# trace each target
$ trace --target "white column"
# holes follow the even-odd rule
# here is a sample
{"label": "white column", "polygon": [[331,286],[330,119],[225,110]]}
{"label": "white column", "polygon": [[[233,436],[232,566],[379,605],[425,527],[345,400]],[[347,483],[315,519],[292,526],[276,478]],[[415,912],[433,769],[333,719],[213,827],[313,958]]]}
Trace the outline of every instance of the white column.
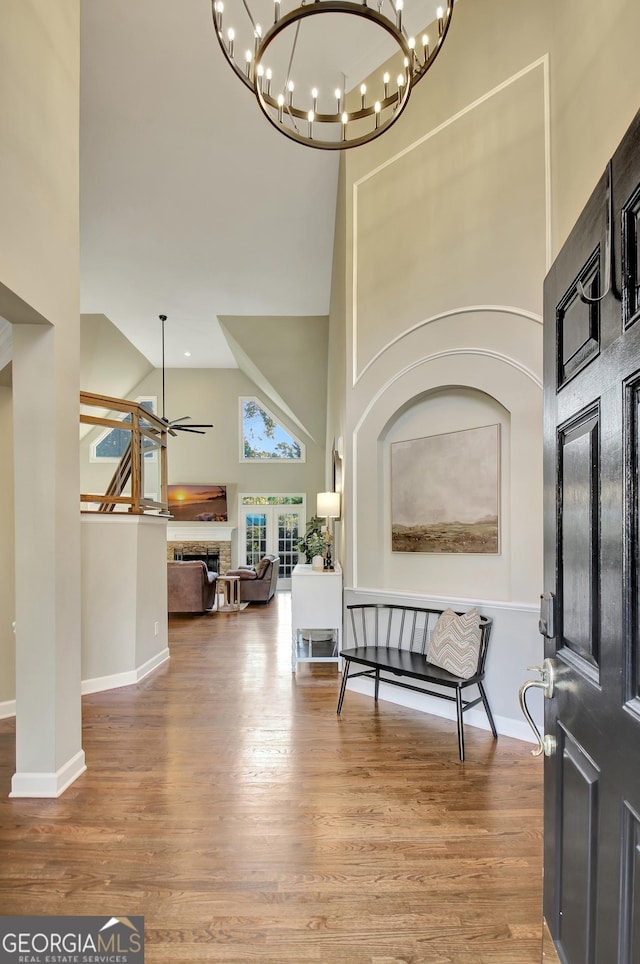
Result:
{"label": "white column", "polygon": [[78,372],[78,318],[63,325],[13,325],[13,386],[15,477],[16,687],[16,772],[13,777],[11,797],[56,797],[86,769],[81,742],[81,613],[78,421],[79,399]]}

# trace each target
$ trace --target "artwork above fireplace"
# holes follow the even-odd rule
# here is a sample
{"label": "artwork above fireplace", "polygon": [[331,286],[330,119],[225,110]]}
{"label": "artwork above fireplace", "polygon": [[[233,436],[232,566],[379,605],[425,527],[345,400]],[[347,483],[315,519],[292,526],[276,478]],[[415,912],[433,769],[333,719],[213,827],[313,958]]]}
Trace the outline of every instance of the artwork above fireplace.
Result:
{"label": "artwork above fireplace", "polygon": [[177,522],[200,523],[224,522],[228,521],[227,508],[227,496],[226,485],[212,484],[169,484],[168,488],[168,508],[173,519]]}

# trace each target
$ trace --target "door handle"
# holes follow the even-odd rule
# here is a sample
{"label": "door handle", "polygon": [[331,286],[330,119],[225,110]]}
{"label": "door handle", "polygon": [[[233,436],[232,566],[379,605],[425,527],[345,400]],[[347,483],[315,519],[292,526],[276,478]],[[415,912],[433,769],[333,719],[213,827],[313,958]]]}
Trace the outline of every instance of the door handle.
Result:
{"label": "door handle", "polygon": [[538,756],[542,754],[549,757],[555,752],[556,744],[556,738],[550,735],[541,735],[529,711],[526,701],[526,695],[529,689],[535,688],[542,689],[547,700],[553,698],[556,678],[556,672],[555,665],[552,659],[548,658],[543,661],[542,667],[529,666],[527,670],[538,671],[541,679],[526,680],[519,689],[519,700],[521,709],[535,736],[538,744],[537,748],[531,751],[532,756]]}

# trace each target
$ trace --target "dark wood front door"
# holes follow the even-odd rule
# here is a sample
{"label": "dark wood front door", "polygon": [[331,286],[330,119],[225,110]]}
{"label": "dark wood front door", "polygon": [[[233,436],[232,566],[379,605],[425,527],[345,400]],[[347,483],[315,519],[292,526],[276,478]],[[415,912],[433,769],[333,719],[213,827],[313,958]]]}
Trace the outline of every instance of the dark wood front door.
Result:
{"label": "dark wood front door", "polygon": [[557,673],[554,696],[545,701],[545,731],[557,740],[555,751],[545,759],[545,847],[544,912],[560,958],[566,964],[640,964],[640,633],[638,473],[640,462],[640,119],[638,115],[607,168],[545,281],[545,591],[555,594],[554,625],[546,631],[545,656],[552,659]]}

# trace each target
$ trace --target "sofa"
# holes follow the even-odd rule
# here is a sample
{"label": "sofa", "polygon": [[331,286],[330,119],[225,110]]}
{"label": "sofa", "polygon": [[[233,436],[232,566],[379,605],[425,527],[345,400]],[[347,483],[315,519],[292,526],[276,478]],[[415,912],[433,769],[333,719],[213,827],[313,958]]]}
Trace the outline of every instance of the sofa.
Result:
{"label": "sofa", "polygon": [[267,554],[259,562],[256,566],[241,566],[225,573],[229,576],[238,576],[240,580],[240,602],[257,602],[268,603],[276,592],[280,560],[278,556]]}
{"label": "sofa", "polygon": [[217,573],[209,571],[204,561],[197,560],[193,561],[168,561],[167,566],[168,598],[168,613],[202,613],[212,608],[216,600],[216,591]]}

